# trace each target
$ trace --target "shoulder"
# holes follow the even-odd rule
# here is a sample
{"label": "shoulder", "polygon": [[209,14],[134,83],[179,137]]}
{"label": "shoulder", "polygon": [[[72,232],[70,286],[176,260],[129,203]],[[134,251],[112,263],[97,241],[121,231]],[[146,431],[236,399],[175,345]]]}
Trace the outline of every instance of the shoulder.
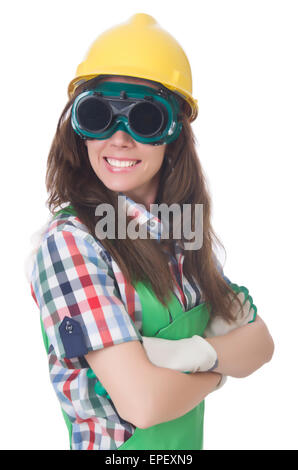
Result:
{"label": "shoulder", "polygon": [[59,214],[57,217],[51,216],[45,225],[31,236],[32,249],[30,255],[28,256],[25,265],[26,273],[29,283],[32,279],[32,276],[36,267],[48,264],[48,261],[57,262],[70,257],[74,258],[80,255],[87,259],[97,263],[100,262],[102,267],[110,263],[112,258],[99,240],[92,236],[87,228],[78,217],[70,214]]}
{"label": "shoulder", "polygon": [[50,237],[59,239],[68,234],[72,234],[77,240],[84,240],[90,244],[98,251],[104,250],[103,245],[96,239],[91,235],[88,229],[81,221],[78,217],[70,214],[61,214],[56,217],[52,217],[48,224],[43,236],[43,242]]}

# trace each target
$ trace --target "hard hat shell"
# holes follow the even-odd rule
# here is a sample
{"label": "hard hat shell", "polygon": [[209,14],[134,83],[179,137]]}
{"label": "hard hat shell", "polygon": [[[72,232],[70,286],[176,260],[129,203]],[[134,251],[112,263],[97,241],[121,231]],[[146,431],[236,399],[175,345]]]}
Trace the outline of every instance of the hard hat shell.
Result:
{"label": "hard hat shell", "polygon": [[75,77],[68,86],[68,93],[70,98],[78,85],[84,81],[91,79],[99,75],[117,75],[133,77],[150,80],[160,83],[178,95],[189,104],[189,120],[193,121],[198,115],[198,107],[197,100],[192,97],[192,77],[190,65],[187,56],[180,45],[168,32],[161,28],[152,16],[142,13],[134,14],[128,21],[109,29],[100,35],[91,45],[84,60],[77,68]]}

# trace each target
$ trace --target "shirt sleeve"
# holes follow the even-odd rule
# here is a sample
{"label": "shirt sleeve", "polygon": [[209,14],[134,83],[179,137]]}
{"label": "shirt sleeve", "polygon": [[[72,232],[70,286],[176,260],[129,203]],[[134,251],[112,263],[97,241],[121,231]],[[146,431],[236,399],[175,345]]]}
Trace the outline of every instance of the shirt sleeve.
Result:
{"label": "shirt sleeve", "polygon": [[74,364],[78,364],[77,358],[86,354],[91,351],[133,340],[142,340],[140,333],[128,313],[119,295],[111,269],[104,257],[100,255],[100,248],[85,238],[69,231],[59,231],[46,238],[38,250],[32,278],[32,287],[39,307],[44,328],[50,343],[59,359],[70,359],[70,366],[75,367]]}

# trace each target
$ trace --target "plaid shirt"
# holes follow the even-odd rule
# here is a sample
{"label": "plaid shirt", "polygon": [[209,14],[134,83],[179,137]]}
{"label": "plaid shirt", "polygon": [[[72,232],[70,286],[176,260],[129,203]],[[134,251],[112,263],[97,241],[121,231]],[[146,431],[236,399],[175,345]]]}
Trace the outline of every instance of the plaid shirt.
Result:
{"label": "plaid shirt", "polygon": [[[134,434],[135,426],[121,418],[107,393],[100,393],[99,382],[90,369],[84,355],[88,351],[95,350],[129,341],[138,340],[142,341],[142,311],[139,297],[133,286],[127,282],[116,263],[98,240],[91,236],[87,229],[76,216],[59,214],[55,219],[51,219],[43,233],[41,244],[35,255],[31,280],[31,293],[40,310],[41,318],[50,343],[48,355],[50,378],[62,408],[72,423],[72,450],[115,450]],[[197,283],[184,277],[183,270],[184,251],[177,241],[175,248],[175,257],[169,253],[169,265],[174,279],[175,293],[185,312],[201,303],[201,293]],[[133,214],[140,223],[146,223],[151,236],[160,239],[161,221],[141,206],[127,197],[126,202],[129,215]],[[65,328],[73,328],[65,319],[74,320],[84,340],[80,351],[80,341],[76,347],[76,358],[71,354],[65,354],[69,347],[65,339]]]}

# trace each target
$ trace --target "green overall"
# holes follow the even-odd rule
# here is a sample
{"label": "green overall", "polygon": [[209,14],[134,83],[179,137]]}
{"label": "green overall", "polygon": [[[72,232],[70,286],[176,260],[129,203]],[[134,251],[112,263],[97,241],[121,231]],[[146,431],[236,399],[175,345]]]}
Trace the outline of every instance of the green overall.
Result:
{"label": "green overall", "polygon": [[[177,297],[172,293],[171,299],[168,303],[167,308],[157,299],[149,285],[142,282],[137,282],[134,286],[139,296],[142,308],[142,336],[151,337],[157,337],[165,339],[175,340],[192,337],[194,335],[203,335],[205,329],[209,320],[209,315],[206,303],[203,303],[187,311],[184,311]],[[203,434],[204,400],[190,411],[179,418],[155,425],[145,429],[136,428],[132,436],[119,447],[118,450],[137,450],[141,449],[150,450],[201,450],[203,446]],[[71,423],[67,415],[63,412],[64,417],[69,430],[70,444],[71,442]],[[41,321],[45,344],[48,352],[48,341]],[[63,209],[63,212],[71,212]]]}

